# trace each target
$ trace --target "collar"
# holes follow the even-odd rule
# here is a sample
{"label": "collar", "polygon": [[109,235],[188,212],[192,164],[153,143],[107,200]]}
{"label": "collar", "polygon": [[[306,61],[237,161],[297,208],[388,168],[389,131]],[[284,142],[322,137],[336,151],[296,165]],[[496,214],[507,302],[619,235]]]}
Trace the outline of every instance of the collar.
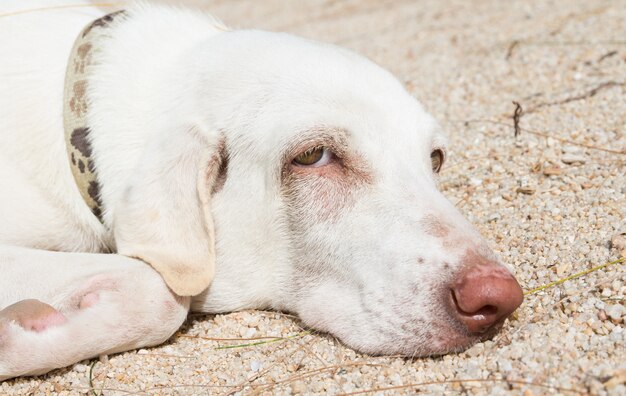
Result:
{"label": "collar", "polygon": [[78,36],[71,51],[66,72],[64,90],[64,105],[63,114],[66,148],[73,176],[82,198],[99,221],[103,224],[102,211],[102,205],[99,194],[100,188],[97,177],[96,166],[92,158],[92,151],[89,126],[87,117],[88,109],[87,88],[90,75],[97,64],[95,55],[102,40],[106,38],[108,29],[116,18],[126,13],[122,10],[104,16],[92,22],[83,29]]}

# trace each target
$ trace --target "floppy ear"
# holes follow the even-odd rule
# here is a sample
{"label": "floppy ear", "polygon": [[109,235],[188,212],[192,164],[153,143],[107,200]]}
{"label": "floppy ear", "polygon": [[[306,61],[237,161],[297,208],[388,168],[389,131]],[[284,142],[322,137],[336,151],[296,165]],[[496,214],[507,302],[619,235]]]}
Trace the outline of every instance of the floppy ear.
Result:
{"label": "floppy ear", "polygon": [[217,141],[210,143],[193,127],[178,134],[171,134],[149,144],[144,151],[140,164],[124,194],[121,203],[115,209],[113,226],[118,253],[145,261],[160,273],[169,287],[180,296],[197,295],[209,286],[214,276],[215,268],[215,242],[214,229],[210,208],[210,194],[219,172],[222,161],[223,143]]}

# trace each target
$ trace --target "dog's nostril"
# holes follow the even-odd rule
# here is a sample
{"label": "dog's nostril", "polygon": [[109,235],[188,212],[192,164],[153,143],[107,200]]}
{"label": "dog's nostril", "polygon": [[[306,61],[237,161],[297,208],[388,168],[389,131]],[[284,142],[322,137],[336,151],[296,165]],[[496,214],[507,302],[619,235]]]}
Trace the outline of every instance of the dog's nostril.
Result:
{"label": "dog's nostril", "polygon": [[495,315],[497,315],[498,311],[497,307],[491,305],[487,305],[487,306],[480,308],[478,311],[470,313],[463,312],[459,307],[459,311],[463,314],[472,316],[476,317],[480,316],[485,317],[489,317]]}
{"label": "dog's nostril", "polygon": [[464,271],[451,288],[451,303],[458,319],[462,322],[470,333],[483,333],[501,323],[521,304],[523,297],[522,291],[516,280],[500,267],[494,265],[469,268]]}

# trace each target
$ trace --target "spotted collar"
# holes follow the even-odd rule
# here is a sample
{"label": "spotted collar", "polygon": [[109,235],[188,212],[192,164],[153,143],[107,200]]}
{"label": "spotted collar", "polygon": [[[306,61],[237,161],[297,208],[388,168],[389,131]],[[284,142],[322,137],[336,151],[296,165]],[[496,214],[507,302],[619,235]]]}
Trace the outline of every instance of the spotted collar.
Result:
{"label": "spotted collar", "polygon": [[100,186],[97,178],[96,165],[93,160],[90,133],[87,117],[89,102],[87,98],[87,89],[89,78],[96,64],[94,56],[97,52],[101,41],[106,37],[108,28],[116,18],[126,13],[122,10],[104,16],[92,22],[83,29],[78,36],[71,51],[66,72],[64,90],[64,106],[63,115],[66,147],[73,176],[82,198],[89,207],[94,215],[103,223],[102,212],[102,205],[99,194]]}

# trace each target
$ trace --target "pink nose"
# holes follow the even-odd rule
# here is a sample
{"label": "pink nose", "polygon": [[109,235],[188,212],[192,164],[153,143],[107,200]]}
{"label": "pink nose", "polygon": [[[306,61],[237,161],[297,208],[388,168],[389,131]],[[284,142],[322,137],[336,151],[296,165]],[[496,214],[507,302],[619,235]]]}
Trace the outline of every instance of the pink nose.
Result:
{"label": "pink nose", "polygon": [[523,301],[523,292],[515,278],[504,268],[495,264],[485,264],[484,262],[478,265],[472,265],[465,269],[453,284],[452,289],[452,298],[457,317],[467,328],[470,333],[484,333],[496,325],[502,323]]}

